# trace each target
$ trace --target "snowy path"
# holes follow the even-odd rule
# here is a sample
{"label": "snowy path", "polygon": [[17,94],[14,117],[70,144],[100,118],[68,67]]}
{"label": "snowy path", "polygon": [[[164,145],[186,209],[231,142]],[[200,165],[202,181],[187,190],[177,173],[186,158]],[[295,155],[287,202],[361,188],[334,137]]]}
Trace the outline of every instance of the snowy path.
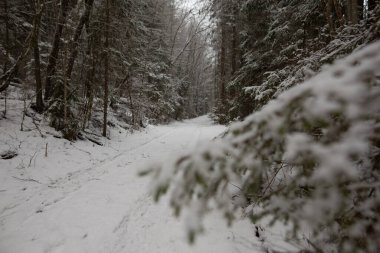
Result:
{"label": "snowy path", "polygon": [[[239,226],[228,228],[218,216],[211,216],[207,221],[206,234],[200,237],[195,246],[189,246],[186,242],[182,221],[174,219],[166,203],[155,204],[147,191],[150,179],[137,177],[138,167],[152,159],[163,159],[176,153],[194,148],[199,141],[210,140],[225,129],[220,126],[212,126],[207,118],[203,117],[190,121],[164,126],[152,127],[147,133],[132,135],[126,138],[112,154],[98,160],[96,152],[86,151],[86,146],[80,147],[69,146],[81,160],[87,159],[88,163],[78,164],[77,169],[68,155],[67,165],[62,159],[50,160],[48,166],[70,167],[70,173],[56,179],[47,181],[36,172],[38,165],[33,171],[29,170],[30,180],[26,182],[16,175],[5,181],[9,186],[1,186],[0,198],[0,252],[4,253],[23,252],[27,253],[40,252],[54,253],[63,252],[73,253],[90,252],[208,252],[250,252],[260,248],[260,243],[253,244],[254,227],[246,221],[239,222]],[[0,166],[6,165],[4,160]]]}

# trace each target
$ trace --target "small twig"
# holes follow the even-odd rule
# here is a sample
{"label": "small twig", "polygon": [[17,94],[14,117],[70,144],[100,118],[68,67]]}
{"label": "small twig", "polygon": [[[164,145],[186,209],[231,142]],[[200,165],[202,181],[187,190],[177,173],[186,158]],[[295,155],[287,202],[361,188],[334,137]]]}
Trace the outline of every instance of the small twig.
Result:
{"label": "small twig", "polygon": [[27,179],[20,178],[15,176],[11,176],[14,178],[21,181],[30,182],[34,182],[39,184],[43,184],[42,183],[34,179],[29,178]]}
{"label": "small twig", "polygon": [[229,184],[233,186],[242,191],[243,191],[242,188],[239,187],[234,184],[233,184],[229,182]]}
{"label": "small twig", "polygon": [[323,251],[319,248],[312,242],[307,238],[306,237],[306,241],[314,248],[316,253],[323,253]]}
{"label": "small twig", "polygon": [[34,156],[31,156],[28,167],[31,167],[32,162],[36,155],[38,151],[37,151],[32,155]]}
{"label": "small twig", "polygon": [[91,153],[82,149],[81,149],[77,147],[72,143],[70,144],[76,149],[89,155],[91,155]]}
{"label": "small twig", "polygon": [[266,192],[271,186],[275,178],[279,172],[284,166],[284,164],[281,164],[281,165],[275,172],[272,177],[270,181],[263,192],[262,196],[265,196]]}
{"label": "small twig", "polygon": [[89,136],[86,136],[87,139],[92,142],[100,146],[101,146],[105,145],[100,141],[96,139]]}
{"label": "small twig", "polygon": [[92,135],[97,137],[101,138],[104,137],[95,133],[84,130],[83,131],[84,133]]}
{"label": "small twig", "polygon": [[26,104],[26,96],[24,93],[25,98],[24,96],[24,102],[23,100],[24,104],[23,113],[21,125],[20,131],[24,131],[24,127],[22,126],[24,126],[24,122],[26,114],[27,107]]}

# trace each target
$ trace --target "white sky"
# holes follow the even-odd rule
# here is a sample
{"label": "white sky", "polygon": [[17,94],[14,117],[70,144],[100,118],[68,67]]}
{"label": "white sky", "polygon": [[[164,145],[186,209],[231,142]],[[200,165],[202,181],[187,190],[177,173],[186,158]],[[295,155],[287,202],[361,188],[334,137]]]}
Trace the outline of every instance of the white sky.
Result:
{"label": "white sky", "polygon": [[200,4],[199,5],[199,0],[177,0],[177,1],[179,5],[179,6],[183,6],[184,8],[191,9],[196,9],[198,8]]}

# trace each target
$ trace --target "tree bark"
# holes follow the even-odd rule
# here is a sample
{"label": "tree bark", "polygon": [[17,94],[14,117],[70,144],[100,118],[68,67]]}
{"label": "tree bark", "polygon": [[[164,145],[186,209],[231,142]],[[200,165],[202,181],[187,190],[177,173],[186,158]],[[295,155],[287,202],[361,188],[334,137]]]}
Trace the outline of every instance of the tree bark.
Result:
{"label": "tree bark", "polygon": [[108,108],[109,84],[108,85],[109,79],[108,73],[109,71],[109,21],[109,0],[106,0],[106,20],[105,41],[105,59],[104,88],[104,103],[103,128],[103,136],[106,137],[107,135],[107,122],[108,114],[107,116]]}
{"label": "tree bark", "polygon": [[34,69],[36,85],[36,111],[40,113],[44,111],[43,94],[42,86],[41,71],[40,57],[39,44],[39,39],[40,21],[41,17],[37,15],[42,15],[42,9],[44,6],[44,4],[41,8],[40,4],[40,0],[36,0],[35,7],[35,12],[34,25],[35,33],[33,41],[34,51]]}
{"label": "tree bark", "polygon": [[358,1],[360,0],[351,0],[352,2],[351,6],[352,10],[351,8],[352,15],[351,13],[352,17],[352,22],[353,24],[357,24],[359,20],[358,9],[359,5],[358,7]]}
{"label": "tree bark", "polygon": [[365,19],[364,18],[364,0],[358,0],[358,1],[357,5],[358,4],[357,10],[358,14],[357,15],[358,17],[358,21],[361,20]]}
{"label": "tree bark", "polygon": [[86,129],[87,121],[89,120],[89,116],[92,109],[93,95],[93,78],[95,74],[95,61],[93,48],[94,44],[94,38],[90,27],[88,25],[88,34],[92,34],[87,36],[87,41],[88,45],[87,46],[86,55],[87,59],[91,59],[91,70],[89,69],[86,70],[86,76],[84,85],[85,91],[85,104],[83,122],[82,129]]}
{"label": "tree bark", "polygon": [[226,24],[224,23],[222,23],[221,42],[220,62],[220,98],[222,103],[224,103],[226,96],[225,84],[226,80],[226,41]]}
{"label": "tree bark", "polygon": [[[3,73],[6,73],[7,71],[7,65],[9,58],[9,47],[10,49],[9,40],[9,29],[8,10],[8,4],[7,0],[4,0],[4,5],[5,17],[5,47],[7,60],[6,58],[3,68]],[[4,107],[3,116],[5,119],[7,112],[7,94],[5,91],[4,101]],[[1,82],[0,89],[4,86],[4,91],[8,87],[9,83],[8,81],[8,84],[3,85]]]}
{"label": "tree bark", "polygon": [[333,0],[334,4],[335,11],[338,18],[339,24],[341,26],[342,26],[346,23],[345,22],[342,12],[342,9],[338,1],[339,0]]}
{"label": "tree bark", "polygon": [[236,62],[237,52],[238,35],[237,31],[236,24],[234,24],[233,27],[232,45],[231,60],[232,76],[237,70],[237,60]]}
{"label": "tree bark", "polygon": [[8,5],[8,1],[6,0],[4,0],[5,20],[5,42],[7,58],[4,65],[3,69],[3,73],[6,73],[7,71],[7,63],[9,59],[9,51],[10,47],[9,38],[9,22]]}
{"label": "tree bark", "polygon": [[348,20],[350,22],[353,24],[357,24],[358,22],[358,0],[347,0],[347,5],[346,5]]}
{"label": "tree bark", "polygon": [[132,117],[132,125],[135,125],[136,120],[135,113],[134,105],[133,101],[132,92],[132,83],[129,79],[129,75],[128,73],[127,80],[127,89],[130,102],[130,106]]}
{"label": "tree bark", "polygon": [[237,59],[239,55],[238,50],[239,38],[238,27],[237,29],[238,23],[238,18],[239,14],[238,11],[238,7],[234,5],[233,16],[234,20],[233,21],[232,41],[231,61],[232,73],[233,76],[235,72],[236,72],[238,68]]}
{"label": "tree bark", "polygon": [[326,3],[325,8],[325,12],[326,18],[329,28],[330,34],[336,33],[335,32],[335,28],[333,20],[333,10],[332,6],[333,4],[333,0],[327,0]]}

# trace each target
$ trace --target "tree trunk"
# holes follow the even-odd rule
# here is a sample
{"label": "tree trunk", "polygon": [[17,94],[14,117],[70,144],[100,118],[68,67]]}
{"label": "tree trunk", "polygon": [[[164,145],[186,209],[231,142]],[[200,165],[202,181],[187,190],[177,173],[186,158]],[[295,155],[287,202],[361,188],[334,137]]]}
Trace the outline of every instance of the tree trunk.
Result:
{"label": "tree trunk", "polygon": [[238,35],[237,31],[236,24],[233,25],[232,43],[231,61],[232,75],[237,71],[237,63],[236,59],[237,55],[237,51]]}
{"label": "tree trunk", "polygon": [[105,41],[105,59],[104,88],[104,103],[103,132],[103,136],[106,137],[107,135],[107,114],[108,108],[109,84],[108,85],[109,79],[108,73],[109,69],[109,21],[109,0],[106,0],[106,20]]}
{"label": "tree trunk", "polygon": [[[4,4],[5,18],[4,16],[5,22],[5,47],[7,60],[6,58],[3,68],[3,73],[6,73],[7,71],[7,65],[9,58],[9,47],[10,49],[9,40],[9,29],[8,10],[8,4],[7,0],[4,0]],[[5,91],[4,102],[4,107],[3,116],[5,119],[7,112],[7,95],[6,88],[3,90]],[[2,86],[4,85],[0,85],[0,89]]]}
{"label": "tree trunk", "polygon": [[3,67],[3,73],[6,73],[7,71],[7,63],[9,59],[9,51],[10,47],[9,36],[9,19],[8,8],[8,4],[7,0],[4,0],[4,5],[5,15],[4,19],[5,23],[5,46],[7,58]]}
{"label": "tree trunk", "polygon": [[130,102],[130,107],[132,115],[132,125],[135,125],[136,121],[134,105],[133,101],[132,92],[132,83],[129,79],[128,77],[127,82],[127,89]]}
{"label": "tree trunk", "polygon": [[364,8],[365,7],[364,4],[364,0],[358,0],[358,11],[357,9],[358,15],[358,20],[363,20],[365,16],[364,11],[365,11]]}
{"label": "tree trunk", "polygon": [[34,47],[34,62],[35,60],[34,69],[36,85],[36,111],[40,113],[44,111],[43,96],[42,86],[41,73],[40,55],[39,46],[39,39],[40,21],[40,17],[38,17],[38,12],[42,13],[42,12],[39,0],[37,0],[35,4],[35,12],[34,25],[35,33],[33,41]]}
{"label": "tree trunk", "polygon": [[75,60],[78,54],[78,42],[83,28],[86,23],[88,23],[94,0],[86,0],[85,3],[85,10],[81,17],[79,22],[76,28],[74,36],[71,42],[71,47],[72,45],[71,51],[66,70],[66,77],[68,81],[70,81],[72,72],[74,66]]}
{"label": "tree trunk", "polygon": [[232,76],[237,71],[238,67],[237,63],[237,59],[239,55],[238,50],[239,38],[238,27],[237,29],[238,23],[238,18],[239,14],[238,12],[238,8],[235,3],[233,13],[233,15],[234,20],[233,21],[232,41],[231,64],[232,70]]}
{"label": "tree trunk", "polygon": [[226,80],[226,41],[226,24],[222,24],[221,43],[220,62],[220,98],[222,103],[224,103],[226,96],[225,84]]}
{"label": "tree trunk", "polygon": [[352,2],[351,6],[352,10],[351,8],[352,16],[352,22],[353,24],[357,24],[359,20],[358,9],[359,9],[358,2],[360,0],[351,0]]}
{"label": "tree trunk", "polygon": [[335,32],[335,28],[333,18],[333,0],[328,0],[326,1],[325,12],[326,18],[329,28],[330,34],[336,33]]}
{"label": "tree trunk", "polygon": [[335,11],[338,18],[339,24],[341,26],[342,26],[346,23],[345,22],[342,12],[342,9],[338,1],[339,0],[333,0],[334,4]]}
{"label": "tree trunk", "polygon": [[85,129],[87,124],[91,120],[91,116],[93,104],[94,96],[93,77],[95,76],[96,68],[96,59],[94,58],[95,56],[93,55],[91,72],[90,70],[88,73],[86,83],[86,104],[84,120],[83,125],[83,129]]}
{"label": "tree trunk", "polygon": [[225,1],[223,0],[221,2],[221,38],[220,59],[220,85],[219,83],[220,89],[220,99],[222,104],[224,104],[226,99],[226,86],[225,88],[226,80],[226,68],[227,40],[227,17]]}
{"label": "tree trunk", "polygon": [[54,38],[52,50],[49,57],[48,62],[46,78],[45,85],[45,100],[49,100],[52,97],[54,89],[54,85],[53,80],[56,70],[57,60],[59,55],[60,47],[60,43],[64,26],[65,24],[69,8],[69,1],[65,0],[61,0],[60,12]]}
{"label": "tree trunk", "polygon": [[87,36],[87,40],[88,46],[87,44],[86,57],[87,59],[91,59],[91,70],[89,69],[86,70],[86,76],[84,86],[85,92],[84,97],[85,95],[85,102],[82,129],[86,129],[87,121],[89,120],[89,116],[92,109],[93,87],[93,77],[95,74],[95,62],[93,48],[93,44],[94,44],[92,31],[90,31],[91,27],[88,27],[88,34],[92,34]]}
{"label": "tree trunk", "polygon": [[357,24],[358,22],[358,0],[347,0],[347,7],[346,5],[347,11],[348,21],[353,24]]}

